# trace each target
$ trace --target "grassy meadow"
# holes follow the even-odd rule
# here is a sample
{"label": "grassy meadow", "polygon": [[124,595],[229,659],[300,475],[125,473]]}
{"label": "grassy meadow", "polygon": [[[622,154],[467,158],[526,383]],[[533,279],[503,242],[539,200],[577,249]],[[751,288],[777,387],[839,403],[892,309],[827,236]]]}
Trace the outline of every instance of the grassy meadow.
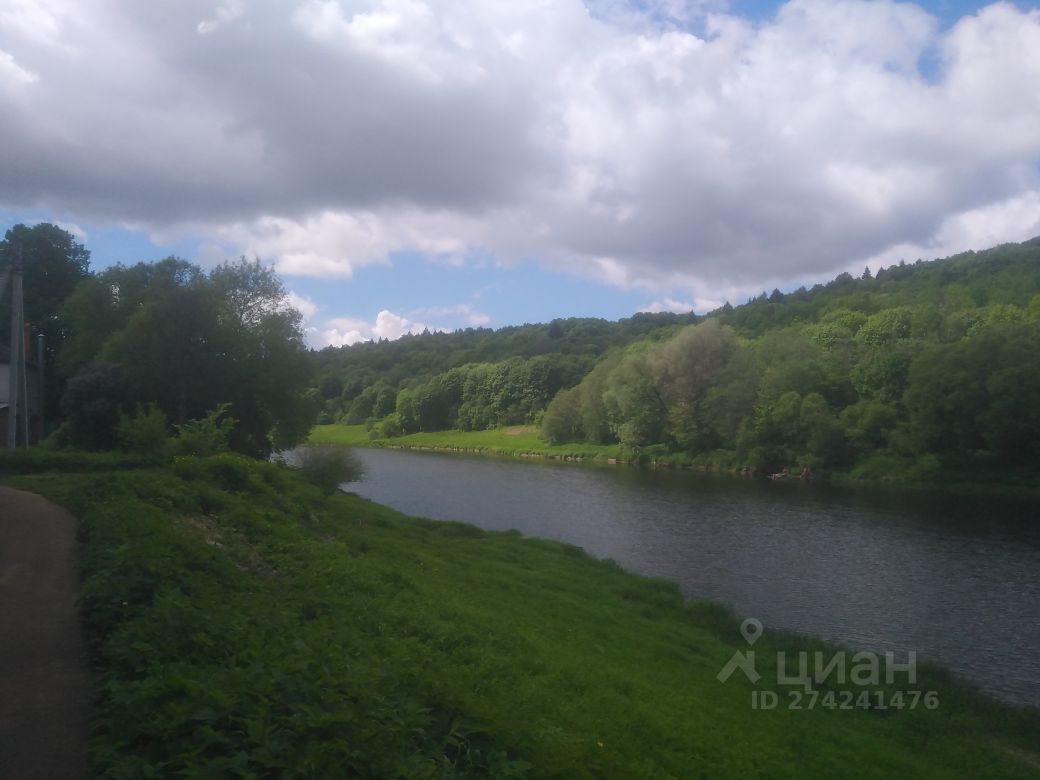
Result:
{"label": "grassy meadow", "polygon": [[326,494],[284,466],[227,455],[178,459],[170,469],[21,475],[10,481],[70,507],[82,521],[85,617],[99,692],[92,748],[94,772],[105,777],[452,777],[669,778],[933,777],[1026,778],[1040,776],[1040,712],[1001,706],[935,668],[922,668],[916,688],[938,692],[939,708],[751,710],[752,690],[772,690],[786,703],[789,689],[776,683],[775,651],[836,650],[809,638],[768,632],[754,645],[763,679],[754,686],[738,673],[723,685],[716,676],[735,651],[748,650],[737,620],[714,604],[685,601],[672,582],[635,576],[564,544],[408,517],[350,494]]}
{"label": "grassy meadow", "polygon": [[372,437],[364,425],[327,424],[314,426],[308,441],[317,444],[339,444],[349,446],[388,447],[458,451],[515,457],[578,458],[605,462],[609,459],[625,460],[634,456],[631,451],[619,445],[608,445],[588,443],[549,444],[542,438],[536,426],[512,426],[488,430],[474,431],[451,430],[416,433],[388,438]]}

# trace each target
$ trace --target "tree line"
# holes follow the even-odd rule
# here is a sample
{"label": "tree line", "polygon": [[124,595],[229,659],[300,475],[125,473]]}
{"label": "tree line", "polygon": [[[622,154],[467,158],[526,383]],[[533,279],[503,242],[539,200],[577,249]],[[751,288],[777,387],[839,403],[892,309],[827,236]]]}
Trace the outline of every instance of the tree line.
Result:
{"label": "tree line", "polygon": [[[778,291],[704,316],[656,315],[618,322],[567,320],[501,333],[428,334],[393,344],[373,344],[322,353],[324,421],[368,422],[380,436],[453,428],[477,429],[522,423],[538,423],[547,442],[618,443],[645,457],[768,470],[799,469],[849,470],[860,475],[929,478],[950,470],[1034,470],[1040,461],[1040,239],[929,262],[904,263],[856,278],[844,273],[828,284],[784,294]],[[500,361],[465,362],[478,347]],[[440,357],[421,368],[409,358],[431,355],[435,348]],[[377,358],[393,351],[405,357],[380,367]]]}
{"label": "tree line", "polygon": [[[846,273],[825,285],[768,294],[706,314],[643,314],[615,322],[580,317],[492,330],[468,329],[311,352],[304,347],[300,315],[287,305],[284,288],[271,270],[243,259],[207,271],[178,258],[90,271],[88,251],[63,229],[45,224],[13,227],[0,244],[0,260],[19,252],[25,264],[25,319],[47,336],[48,418],[63,420],[53,440],[82,448],[117,447],[129,416],[174,428],[224,413],[231,446],[258,456],[303,440],[314,421],[367,424],[377,437],[449,429],[477,430],[517,424],[538,425],[546,441],[616,443],[640,457],[770,470],[800,468],[846,470],[869,477],[900,473],[926,478],[950,470],[986,469],[1034,472],[1040,458],[1040,239],[929,262],[904,263],[856,278]],[[7,301],[0,302],[0,339],[8,340]]]}

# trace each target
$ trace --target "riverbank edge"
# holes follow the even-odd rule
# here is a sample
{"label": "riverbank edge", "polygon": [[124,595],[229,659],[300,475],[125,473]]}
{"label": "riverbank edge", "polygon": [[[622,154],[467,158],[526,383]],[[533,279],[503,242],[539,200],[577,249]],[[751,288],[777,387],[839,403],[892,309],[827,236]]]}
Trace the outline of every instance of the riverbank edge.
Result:
{"label": "riverbank edge", "polygon": [[[573,571],[579,579],[585,575],[617,582],[628,602],[634,597],[641,619],[695,621],[705,623],[699,630],[706,630],[724,643],[725,648],[746,649],[746,640],[739,640],[743,630],[728,608],[712,602],[684,599],[674,582],[643,576],[625,571],[611,562],[604,562],[569,545],[479,529],[471,525],[423,520],[400,514],[380,504],[349,495],[319,499],[313,491],[307,499],[294,484],[291,490],[304,505],[296,505],[295,500],[286,502],[293,514],[301,514],[300,518],[285,517],[289,523],[320,539],[322,544],[329,542],[333,527],[323,527],[315,515],[328,500],[353,508],[342,517],[361,529],[386,526],[386,520],[373,520],[359,525],[354,516],[360,511],[367,515],[374,513],[375,518],[387,517],[402,530],[414,528],[422,531],[421,544],[417,538],[415,549],[405,548],[410,556],[422,550],[424,555],[430,543],[426,528],[434,528],[445,537],[445,543],[454,548],[462,541],[471,539],[477,546],[484,540],[493,540],[495,544],[507,546],[510,552],[534,552],[538,554],[563,554],[568,569]],[[265,506],[268,500],[276,500],[273,493],[268,499],[249,486],[255,476],[247,472],[261,469],[281,468],[274,465],[244,465],[244,460],[223,457],[215,459],[186,459],[173,469],[162,468],[121,474],[34,474],[0,478],[0,482],[13,483],[23,488],[50,495],[56,501],[68,504],[87,514],[96,502],[105,500],[104,496],[117,484],[124,485],[119,490],[119,500],[124,502],[124,497],[141,491],[136,485],[156,477],[161,480],[163,494],[151,506],[150,511],[176,529],[176,549],[187,539],[204,531],[209,569],[212,564],[212,554],[232,553],[232,537],[214,539],[209,536],[221,525],[213,525],[221,510],[199,507],[206,513],[198,517],[193,515],[188,523],[177,518],[170,497],[164,493],[172,484],[184,479],[200,500],[216,509],[224,499],[218,497],[222,493],[232,496],[243,491],[251,493]],[[1014,721],[1030,733],[1037,728],[1040,712],[1035,708],[1017,706],[996,701],[937,665],[921,663],[920,671],[927,686],[936,688],[943,703],[953,704],[960,712],[958,720],[967,717],[970,710],[972,719],[978,719],[978,726],[985,724],[987,737],[999,742],[1000,752],[1010,759],[1022,771],[1040,758],[1022,746],[1020,736],[1009,743],[1000,737],[1000,724]],[[129,542],[136,544],[140,539],[139,531],[135,531],[130,540],[124,532],[111,538],[109,542],[119,542],[120,550],[98,550],[107,544],[104,539],[107,533],[100,527],[108,523],[94,511],[84,543],[96,547],[87,557],[103,557],[108,565],[103,568],[104,591],[112,595],[101,599],[95,590],[87,603],[102,608],[102,616],[87,613],[87,623],[111,619],[111,615],[104,615],[111,608],[105,601],[128,598],[126,593],[135,591],[120,580],[119,568],[112,569],[110,563],[129,553],[134,566],[147,568],[154,563],[122,549]],[[813,649],[822,648],[837,652],[849,652],[838,643],[826,643],[810,635],[786,631],[766,630],[755,647],[759,651],[809,647]],[[183,578],[196,588],[202,571],[197,567],[182,568],[170,559],[170,548],[149,546],[147,551],[168,570],[165,577]],[[109,751],[106,760],[124,763],[127,756],[115,756],[110,752],[121,750],[120,745],[134,744],[133,724],[123,723],[121,732],[114,743],[106,743],[103,735],[96,743]],[[256,551],[268,542],[264,535],[250,539],[250,560],[246,567],[240,559],[234,563],[236,570],[254,570],[267,580],[272,573],[255,560]],[[137,603],[132,598],[129,607],[126,600],[115,607],[120,624],[136,620],[141,612],[148,612],[156,606]],[[555,592],[573,593],[550,578],[539,584],[547,603],[553,602]],[[130,644],[120,653],[114,653],[109,657],[123,657],[136,665],[137,646]],[[228,716],[219,711],[205,714],[208,721],[219,722]],[[127,528],[136,527],[145,520],[135,510]],[[184,708],[186,727],[201,716]],[[207,624],[207,633],[220,630],[219,624]],[[503,756],[517,756],[512,747],[506,746]],[[877,738],[885,732],[872,729],[867,730]],[[695,649],[694,657],[702,656],[706,648]],[[294,639],[287,633],[285,642],[287,649]],[[281,486],[285,488],[297,481],[293,477]],[[100,667],[97,672],[103,676],[112,672]],[[176,724],[165,723],[163,729],[176,729]],[[280,547],[284,545],[284,539],[270,540]],[[1032,775],[1015,773],[1003,776],[1027,777]],[[282,576],[292,574],[288,569],[282,569]],[[92,484],[92,490],[83,490],[86,483]],[[300,607],[309,612],[311,607],[304,603]],[[595,590],[591,578],[586,587]],[[119,720],[108,720],[109,725],[119,724]],[[94,635],[96,641],[103,640],[102,636]],[[261,475],[268,481],[270,473]],[[93,572],[86,571],[88,581]],[[139,667],[133,666],[134,673],[139,672]],[[106,717],[111,719],[112,713],[108,710]],[[1002,762],[1005,772],[1010,767]],[[202,522],[206,523],[206,528],[199,527]],[[368,548],[362,554],[374,551]],[[508,624],[513,618],[504,618]],[[598,674],[608,671],[600,668]],[[139,682],[150,684],[147,679]],[[855,731],[861,727],[849,727]],[[203,521],[201,517],[212,517]]]}
{"label": "riverbank edge", "polygon": [[[624,450],[620,445],[600,445],[588,444],[512,447],[493,444],[466,447],[452,442],[452,438],[461,435],[468,438],[489,435],[501,435],[503,431],[522,429],[529,433],[534,430],[530,425],[490,431],[450,431],[413,434],[404,437],[370,439],[364,425],[315,425],[308,439],[309,444],[339,444],[351,447],[454,454],[526,461],[546,461],[590,466],[622,466],[691,472],[737,479],[768,479],[770,475],[756,473],[735,463],[735,455],[727,451],[700,455],[693,459],[681,454],[658,455]],[[846,471],[829,471],[814,474],[812,480],[839,487],[918,491],[941,491],[961,495],[995,495],[1040,498],[1040,480],[1029,477],[1019,477],[1012,480],[979,480],[962,473],[944,473],[931,480],[897,479],[893,477],[865,478]],[[804,483],[798,474],[791,474],[775,479],[780,482]],[[420,436],[424,443],[414,443]]]}
{"label": "riverbank edge", "polygon": [[[246,459],[223,456],[207,459],[184,458],[172,469],[153,469],[135,473],[60,474],[0,475],[0,483],[8,483],[46,495],[77,513],[87,515],[87,534],[80,541],[88,547],[88,559],[97,559],[97,570],[103,590],[99,592],[88,565],[88,588],[94,586],[87,604],[101,610],[97,615],[88,611],[86,621],[95,625],[95,649],[109,640],[97,634],[97,623],[113,620],[124,626],[157,606],[128,596],[139,588],[126,588],[146,571],[163,583],[182,578],[193,588],[223,554],[240,558],[233,563],[239,573],[258,574],[263,580],[290,575],[290,569],[271,569],[255,555],[266,545],[266,533],[249,539],[248,560],[241,559],[241,551],[233,549],[244,540],[233,537],[231,529],[223,526],[220,494],[226,491],[229,496],[266,490],[271,500],[285,501],[287,508],[279,523],[315,536],[323,544],[342,541],[351,555],[375,553],[374,540],[357,547],[349,538],[336,540],[337,535],[349,530],[352,534],[365,535],[379,528],[421,531],[414,541],[415,552],[429,553],[431,529],[451,549],[462,543],[481,545],[485,539],[508,548],[507,567],[520,559],[514,554],[562,555],[568,570],[573,570],[578,578],[589,577],[584,590],[598,593],[597,601],[609,595],[594,580],[603,580],[618,584],[625,603],[635,608],[640,620],[693,621],[721,642],[726,654],[732,649],[746,649],[747,638],[738,619],[726,607],[710,602],[683,598],[674,582],[629,573],[610,561],[601,561],[573,546],[509,533],[485,531],[467,524],[433,521],[411,517],[352,494],[319,498],[315,491],[300,492],[301,479],[289,478],[275,492],[256,481],[270,482],[271,469],[282,469],[274,464],[248,464]],[[1040,766],[1040,755],[1023,746],[1021,734],[1040,734],[1040,709],[1001,703],[934,663],[921,663],[920,670],[926,687],[936,688],[945,708],[952,704],[959,711],[949,728],[963,729],[962,718],[979,719],[990,749],[990,740],[1001,756],[1019,769],[1012,776],[1029,777],[1028,768]],[[771,629],[758,637],[755,649],[760,652],[779,649],[806,648],[836,652],[852,652],[846,647],[805,634]],[[155,735],[134,732],[134,721],[123,723],[117,744],[109,744],[102,733],[93,746],[110,751],[102,758],[128,767],[127,757],[111,754],[120,744],[129,745],[147,735],[167,739],[166,731]],[[156,560],[134,554],[137,546],[147,537],[149,523],[136,506],[145,507],[165,528],[175,545],[156,545],[149,540],[142,549]],[[204,536],[207,566],[181,570],[171,551],[179,553],[186,542],[200,543],[199,534]],[[108,494],[133,510],[124,522],[126,529],[114,534],[104,529],[112,512],[96,511],[104,507]],[[97,657],[110,664],[114,658],[137,665],[140,650],[131,637],[115,637],[129,645],[120,653],[103,652]],[[558,593],[569,593],[567,604],[576,593],[548,578],[537,582],[546,603],[554,603]],[[165,486],[166,482],[187,484],[189,504],[178,508],[182,498],[176,494],[185,487]],[[340,516],[332,527],[321,516],[338,504]],[[164,486],[152,500],[146,483],[151,478]],[[123,559],[133,571],[130,579],[111,563]],[[206,722],[220,722],[227,716],[220,712],[206,712]],[[187,727],[201,716],[182,707]],[[707,647],[691,646],[692,658],[703,658]],[[253,520],[233,533],[257,532]],[[398,561],[395,577],[389,577],[396,586],[405,570]],[[603,741],[598,741],[589,756],[602,755]],[[611,680],[608,668],[598,667],[595,674]],[[108,725],[120,723],[111,711],[105,711]],[[97,667],[98,676],[112,675],[112,668]],[[207,623],[206,632],[221,632],[220,625]],[[291,635],[285,635],[285,645],[300,646]],[[1013,723],[1017,738],[1001,730]],[[887,732],[870,728],[866,732],[881,737]],[[286,540],[272,538],[276,548],[283,548]],[[241,522],[246,519],[230,513],[227,520]],[[511,622],[510,612],[505,609],[503,621]],[[163,723],[164,730],[175,729],[176,724]],[[862,725],[849,727],[854,732],[868,724],[856,721]],[[937,745],[930,745],[925,752],[930,756]],[[190,513],[181,519],[176,516],[186,510]],[[717,666],[709,664],[712,678]],[[307,604],[299,604],[300,609],[311,610]],[[135,676],[142,667],[132,666]],[[193,607],[205,612],[204,604]],[[860,763],[866,758],[860,754],[856,759]],[[150,573],[156,562],[160,568]],[[1001,760],[1004,771],[1010,767]],[[337,524],[349,521],[349,527]],[[135,529],[129,536],[124,531]]]}

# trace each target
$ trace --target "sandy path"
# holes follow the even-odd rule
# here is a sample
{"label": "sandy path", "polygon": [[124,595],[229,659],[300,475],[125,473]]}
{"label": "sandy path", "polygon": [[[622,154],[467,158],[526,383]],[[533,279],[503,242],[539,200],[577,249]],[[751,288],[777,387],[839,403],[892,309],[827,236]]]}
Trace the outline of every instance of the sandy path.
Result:
{"label": "sandy path", "polygon": [[84,646],[76,603],[79,592],[77,522],[68,512],[36,495],[0,487],[0,777],[12,780],[27,778],[81,778],[87,775],[86,751],[87,725],[91,693]]}

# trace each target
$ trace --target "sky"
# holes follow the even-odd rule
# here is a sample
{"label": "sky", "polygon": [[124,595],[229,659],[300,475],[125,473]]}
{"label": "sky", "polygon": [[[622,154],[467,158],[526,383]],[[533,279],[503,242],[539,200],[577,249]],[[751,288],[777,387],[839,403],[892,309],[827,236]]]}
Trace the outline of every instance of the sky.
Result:
{"label": "sky", "polygon": [[274,266],[305,319],[308,343],[316,348],[437,329],[496,327],[570,316],[625,317],[639,311],[707,311],[778,287],[782,290],[919,258],[929,259],[1040,235],[1040,2],[907,2],[840,0],[319,0],[185,0],[143,3],[130,0],[0,0],[0,227],[48,220],[69,229],[91,251],[93,269],[178,255],[207,267],[243,256]]}

